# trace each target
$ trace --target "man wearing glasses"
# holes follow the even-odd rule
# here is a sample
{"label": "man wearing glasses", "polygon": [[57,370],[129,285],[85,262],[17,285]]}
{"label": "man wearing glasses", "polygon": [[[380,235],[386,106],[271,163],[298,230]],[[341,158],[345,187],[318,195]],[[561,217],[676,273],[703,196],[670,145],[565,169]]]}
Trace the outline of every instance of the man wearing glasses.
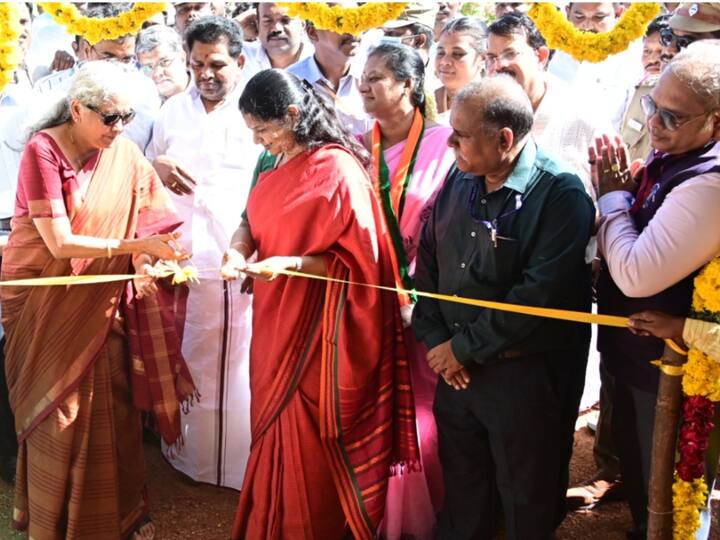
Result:
{"label": "man wearing glasses", "polygon": [[154,25],[140,32],[137,39],[136,50],[139,63],[143,74],[152,79],[156,86],[159,96],[163,102],[170,97],[183,91],[187,88],[190,81],[190,75],[186,66],[186,54],[183,48],[180,36],[172,29],[166,26]]}
{"label": "man wearing glasses", "polygon": [[[650,39],[651,29],[657,28],[662,48],[660,59],[660,68],[664,69],[676,54],[693,42],[707,39],[720,38],[720,3],[683,3],[674,12],[667,23],[658,28],[652,22],[646,36],[646,41]],[[649,94],[657,82],[658,75],[647,77],[638,85],[628,103],[621,130],[622,139],[628,146],[630,160],[645,159],[650,151],[649,134],[646,127],[645,117],[641,101],[645,95]]]}
{"label": "man wearing glasses", "polygon": [[[631,177],[625,148],[620,142],[606,139],[589,151],[598,181],[600,220],[598,243],[603,262],[598,285],[599,312],[617,315],[626,315],[654,309],[685,318],[690,309],[694,277],[703,266],[720,252],[720,212],[720,119],[720,85],[716,74],[720,71],[720,42],[704,40],[690,46],[675,57],[662,74],[658,83],[641,101],[653,150],[646,161],[641,175]],[[649,362],[661,356],[664,344],[660,339],[636,336],[624,330],[600,327],[598,341],[602,362],[615,380],[612,426],[622,474],[635,526],[632,538],[645,538],[647,523],[647,491],[658,379],[658,370]]]}
{"label": "man wearing glasses", "polygon": [[[590,328],[586,326],[419,298],[413,313],[413,330],[428,348],[427,360],[431,368],[445,380],[437,386],[434,407],[446,496],[438,519],[438,540],[492,539],[497,509],[502,507],[505,517],[505,536],[510,540],[548,539],[564,516],[558,515],[559,486],[564,478],[566,490],[569,453],[565,447],[575,428],[568,420],[568,405],[582,390],[584,373],[590,338]],[[585,261],[585,250],[593,228],[595,209],[579,178],[537,147],[531,136],[533,109],[525,90],[508,75],[500,75],[467,85],[453,101],[450,120],[453,131],[447,143],[455,150],[456,162],[437,197],[433,211],[423,231],[417,257],[416,283],[419,291],[527,305],[584,311],[590,310],[590,266]]]}
{"label": "man wearing glasses", "polygon": [[[66,91],[69,87],[73,77],[85,61],[111,61],[126,65],[128,74],[128,84],[136,93],[136,116],[133,122],[125,127],[122,135],[135,142],[143,153],[150,140],[154,119],[161,103],[153,83],[140,74],[137,68],[135,53],[136,43],[136,36],[131,34],[112,40],[102,40],[93,45],[80,36],[76,36],[76,44],[75,48],[78,58],[78,63],[68,69],[51,74],[37,81],[33,87],[34,93],[41,97],[51,91]],[[100,18],[117,17],[127,9],[127,4],[100,3],[91,5],[85,10],[84,15],[91,18]]]}

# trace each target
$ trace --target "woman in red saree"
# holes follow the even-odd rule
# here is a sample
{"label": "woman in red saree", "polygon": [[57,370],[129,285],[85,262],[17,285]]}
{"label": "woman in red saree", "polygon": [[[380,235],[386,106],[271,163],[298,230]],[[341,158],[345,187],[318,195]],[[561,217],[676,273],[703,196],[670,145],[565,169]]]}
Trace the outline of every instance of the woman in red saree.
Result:
{"label": "woman in red saree", "polygon": [[[13,525],[35,539],[99,539],[152,538],[154,529],[147,519],[140,413],[133,405],[130,384],[130,360],[118,311],[123,303],[126,282],[45,287],[1,287],[2,323],[6,331],[6,374],[19,444]],[[90,62],[79,70],[66,98],[34,130],[22,157],[12,230],[3,255],[2,280],[56,276],[110,274],[149,273],[155,258],[177,259],[184,255],[174,247],[172,230],[179,224],[164,190],[153,169],[133,143],[119,135],[133,115],[126,89],[126,77],[122,68],[106,62]],[[136,279],[136,299],[149,298],[158,288],[150,277]],[[143,358],[133,358],[133,363],[143,363]]]}
{"label": "woman in red saree", "polygon": [[[418,459],[409,371],[404,351],[397,294],[356,285],[275,274],[277,270],[290,269],[339,280],[392,286],[394,281],[390,249],[384,239],[382,214],[361,161],[367,158],[364,149],[340,126],[334,114],[309,86],[293,76],[278,70],[265,70],[250,80],[240,100],[240,109],[258,141],[276,158],[274,167],[261,174],[248,199],[247,216],[236,233],[224,260],[223,275],[234,279],[242,272],[254,279],[253,328],[250,362],[252,447],[233,532],[234,539],[340,539],[349,534],[358,539],[373,539],[383,513],[388,477],[392,467],[412,466]],[[259,262],[245,263],[255,253]]]}

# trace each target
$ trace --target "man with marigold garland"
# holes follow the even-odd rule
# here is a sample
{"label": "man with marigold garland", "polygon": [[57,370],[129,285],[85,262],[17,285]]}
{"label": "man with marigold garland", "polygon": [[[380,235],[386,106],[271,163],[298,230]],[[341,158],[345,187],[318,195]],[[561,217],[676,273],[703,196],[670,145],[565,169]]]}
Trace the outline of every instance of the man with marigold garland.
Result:
{"label": "man with marigold garland", "polygon": [[[579,95],[585,96],[586,103],[591,103],[605,113],[617,131],[620,127],[627,93],[642,76],[642,66],[639,61],[643,42],[639,39],[632,42],[625,51],[610,56],[601,62],[578,61],[565,51],[557,51],[548,65],[548,72],[571,84]],[[567,19],[579,30],[597,34],[610,32],[618,22],[623,11],[622,4],[609,2],[595,3],[574,2],[567,5]]]}
{"label": "man with marigold garland", "polygon": [[[720,201],[720,116],[720,44],[707,41],[693,45],[676,56],[663,73],[657,85],[642,101],[653,150],[639,174],[631,175],[628,165],[627,151],[619,139],[605,138],[589,151],[597,183],[601,218],[598,234],[598,245],[603,259],[598,286],[599,312],[626,315],[656,309],[677,316],[686,316],[690,309],[694,277],[701,268],[720,253],[720,215],[717,211]],[[661,356],[664,344],[660,339],[630,333],[622,329],[600,327],[598,339],[601,362],[614,378],[613,434],[635,527],[630,538],[645,538],[647,525],[647,499],[658,374],[651,361]]]}

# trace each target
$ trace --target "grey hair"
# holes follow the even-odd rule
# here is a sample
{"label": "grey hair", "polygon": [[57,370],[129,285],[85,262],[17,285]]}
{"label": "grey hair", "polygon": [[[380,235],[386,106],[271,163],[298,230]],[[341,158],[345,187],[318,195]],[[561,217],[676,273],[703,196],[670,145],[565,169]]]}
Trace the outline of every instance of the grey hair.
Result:
{"label": "grey hair", "polygon": [[720,40],[715,39],[701,40],[692,43],[673,58],[667,69],[691,89],[702,102],[708,111],[720,109]]}
{"label": "grey hair", "polygon": [[471,102],[478,116],[478,123],[485,132],[493,132],[507,127],[512,130],[514,137],[514,145],[518,144],[531,132],[534,117],[532,105],[526,93],[517,81],[509,75],[502,74],[483,79],[469,84],[460,91],[455,100],[458,103],[467,101]]}
{"label": "grey hair", "polygon": [[142,54],[151,52],[159,46],[164,45],[168,46],[173,52],[178,53],[183,50],[182,42],[179,34],[173,29],[169,27],[161,25],[153,25],[141,31],[137,37],[135,50],[136,54]]}
{"label": "grey hair", "polygon": [[39,131],[63,124],[71,120],[70,103],[74,100],[79,100],[82,104],[96,107],[100,107],[113,98],[119,96],[126,96],[131,98],[135,95],[128,83],[128,76],[131,72],[131,68],[119,63],[108,61],[91,61],[84,64],[73,77],[70,87],[66,94],[56,98],[49,107],[41,112],[41,116],[36,120],[31,122],[27,132],[27,141]]}

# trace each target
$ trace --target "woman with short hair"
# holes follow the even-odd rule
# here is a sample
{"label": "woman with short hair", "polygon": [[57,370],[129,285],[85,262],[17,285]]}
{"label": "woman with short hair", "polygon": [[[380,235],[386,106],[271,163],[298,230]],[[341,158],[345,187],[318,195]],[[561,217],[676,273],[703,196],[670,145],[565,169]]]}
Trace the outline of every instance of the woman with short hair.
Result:
{"label": "woman with short hair", "polygon": [[[109,62],[89,62],[78,71],[68,93],[33,129],[22,157],[12,229],[2,262],[2,280],[48,277],[138,273],[149,277],[136,279],[128,290],[124,281],[71,286],[1,287],[2,324],[6,332],[6,369],[10,401],[14,413],[19,447],[15,493],[14,526],[34,538],[152,539],[153,535],[146,499],[140,413],[134,405],[130,386],[131,369],[128,339],[153,337],[157,349],[172,345],[160,321],[142,318],[158,287],[151,275],[156,259],[180,259],[185,255],[174,244],[178,219],[157,174],[132,141],[119,135],[134,116],[124,69]],[[134,372],[147,360],[141,346],[133,351],[133,393],[143,377]],[[178,403],[169,399],[165,404],[168,416],[158,419],[164,426],[166,421],[179,428]],[[174,358],[180,371],[174,383],[192,393],[192,384],[180,358]],[[123,328],[121,314],[128,319],[128,332]],[[170,361],[168,352],[161,361]]]}

